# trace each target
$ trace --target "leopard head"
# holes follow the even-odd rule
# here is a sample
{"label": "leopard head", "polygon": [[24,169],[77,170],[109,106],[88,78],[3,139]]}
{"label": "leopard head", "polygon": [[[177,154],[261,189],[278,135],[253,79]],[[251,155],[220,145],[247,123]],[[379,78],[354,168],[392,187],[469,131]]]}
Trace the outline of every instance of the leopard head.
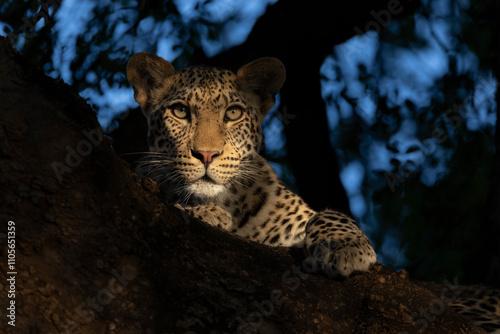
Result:
{"label": "leopard head", "polygon": [[284,65],[276,58],[264,58],[258,59],[244,66],[236,72],[208,67],[191,67],[177,72],[169,62],[155,55],[148,53],[138,53],[131,58],[127,65],[127,76],[134,89],[134,98],[140,105],[148,121],[149,128],[148,137],[150,153],[142,166],[147,166],[151,177],[159,183],[169,184],[178,195],[187,198],[210,199],[219,195],[248,173],[245,166],[258,152],[261,141],[261,124],[266,115],[275,102],[274,98],[286,79]]}

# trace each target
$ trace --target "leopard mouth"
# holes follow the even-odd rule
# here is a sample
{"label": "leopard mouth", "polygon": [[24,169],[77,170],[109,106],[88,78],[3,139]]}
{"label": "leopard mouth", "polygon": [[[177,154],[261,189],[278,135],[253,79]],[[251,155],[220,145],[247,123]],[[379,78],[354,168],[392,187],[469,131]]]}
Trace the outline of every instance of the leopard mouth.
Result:
{"label": "leopard mouth", "polygon": [[196,181],[195,182],[203,181],[206,182],[217,185],[218,185],[220,184],[211,178],[210,178],[206,173],[203,177]]}
{"label": "leopard mouth", "polygon": [[205,175],[199,179],[195,181],[190,183],[186,189],[194,196],[200,199],[205,199],[207,200],[211,198],[215,197],[225,191],[225,186],[217,182],[211,178],[207,175]]}

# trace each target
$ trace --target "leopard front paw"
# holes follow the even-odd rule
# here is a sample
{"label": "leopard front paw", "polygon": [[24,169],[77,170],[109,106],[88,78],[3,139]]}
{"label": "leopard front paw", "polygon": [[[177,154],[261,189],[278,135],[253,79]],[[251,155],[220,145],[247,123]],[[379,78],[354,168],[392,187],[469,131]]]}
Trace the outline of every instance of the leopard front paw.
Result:
{"label": "leopard front paw", "polygon": [[306,237],[306,251],[308,264],[317,270],[325,273],[328,277],[340,279],[346,278],[355,273],[367,271],[376,261],[376,254],[371,244],[366,236],[347,237],[342,239],[320,239],[314,241]]}
{"label": "leopard front paw", "polygon": [[350,217],[342,213],[332,210],[325,210],[319,212],[310,219],[306,228],[306,234],[305,245],[309,260],[330,277],[347,277],[356,272],[362,272],[368,270],[376,261],[376,254],[368,238],[363,232],[359,225]]}

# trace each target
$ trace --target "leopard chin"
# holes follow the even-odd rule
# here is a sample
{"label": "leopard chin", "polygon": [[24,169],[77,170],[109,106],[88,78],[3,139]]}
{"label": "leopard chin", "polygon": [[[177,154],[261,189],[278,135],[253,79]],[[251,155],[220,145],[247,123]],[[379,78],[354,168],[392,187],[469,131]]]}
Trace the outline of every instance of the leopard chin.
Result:
{"label": "leopard chin", "polygon": [[210,199],[215,197],[223,193],[226,189],[224,185],[215,182],[207,177],[204,177],[200,179],[187,185],[186,190],[195,197],[202,199]]}

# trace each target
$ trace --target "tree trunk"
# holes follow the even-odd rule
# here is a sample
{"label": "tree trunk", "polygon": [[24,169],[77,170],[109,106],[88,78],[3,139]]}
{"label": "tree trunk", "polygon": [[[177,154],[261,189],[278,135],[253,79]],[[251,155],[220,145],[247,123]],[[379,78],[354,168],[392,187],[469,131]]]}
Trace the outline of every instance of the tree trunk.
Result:
{"label": "tree trunk", "polygon": [[[443,305],[428,291],[412,283],[404,272],[397,273],[378,264],[370,272],[339,282],[302,270],[303,252],[270,247],[246,241],[188,218],[171,206],[159,203],[157,186],[149,179],[139,180],[113,151],[110,140],[103,136],[92,109],[67,85],[46,77],[13,52],[5,38],[0,38],[0,98],[2,102],[0,124],[0,195],[2,232],[11,227],[8,235],[0,239],[1,275],[0,289],[1,333],[245,333],[249,332],[266,333],[416,333],[425,326],[429,333],[484,333]],[[434,313],[422,315],[421,309]]]}
{"label": "tree trunk", "polygon": [[[495,142],[496,152],[492,170],[490,187],[483,215],[483,219],[480,225],[476,244],[464,266],[466,279],[468,283],[480,283],[487,284],[500,288],[500,106],[500,88],[497,86],[495,97],[497,108],[497,116],[495,132]],[[482,2],[487,9],[485,13],[490,16],[483,20],[484,24],[495,25],[487,28],[492,31],[491,40],[488,44],[492,48],[491,53],[490,65],[494,76],[498,81],[500,77],[500,25],[498,22],[498,15],[500,15],[500,2],[492,0]]]}

